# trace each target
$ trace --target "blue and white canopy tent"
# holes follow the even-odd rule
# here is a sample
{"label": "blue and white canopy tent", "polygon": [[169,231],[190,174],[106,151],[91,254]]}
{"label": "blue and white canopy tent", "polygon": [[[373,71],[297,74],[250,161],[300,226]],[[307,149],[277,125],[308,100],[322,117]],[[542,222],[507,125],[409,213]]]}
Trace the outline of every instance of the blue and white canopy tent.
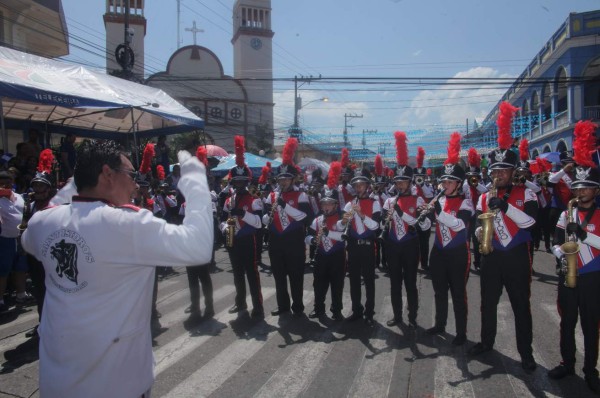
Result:
{"label": "blue and white canopy tent", "polygon": [[48,133],[66,134],[70,132],[82,137],[110,139],[131,138],[136,142],[138,138],[181,133],[204,128],[204,121],[195,115],[162,90],[107,75],[87,68],[0,47],[0,113],[2,133],[2,145],[7,151],[8,141],[6,128],[17,129],[36,127]]}
{"label": "blue and white canopy tent", "polygon": [[[262,169],[265,166],[267,162],[271,162],[271,167],[274,168],[280,165],[280,161],[275,160],[259,156],[246,152],[244,155],[246,164],[252,172],[254,179],[260,177]],[[229,156],[221,158],[219,165],[212,169],[211,173],[217,177],[224,177],[236,164],[235,155],[229,155]]]}

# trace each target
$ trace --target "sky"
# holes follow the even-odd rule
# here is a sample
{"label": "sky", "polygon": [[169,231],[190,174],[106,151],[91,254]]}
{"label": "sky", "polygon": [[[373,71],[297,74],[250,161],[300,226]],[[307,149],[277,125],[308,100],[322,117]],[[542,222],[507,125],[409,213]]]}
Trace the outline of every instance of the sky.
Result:
{"label": "sky", "polygon": [[[455,77],[498,78],[514,78],[520,74],[572,12],[600,10],[599,0],[272,0],[273,74],[275,78],[292,78],[296,76],[320,76],[324,79],[301,85],[299,92],[305,106],[299,113],[299,125],[317,140],[339,136],[344,128],[345,114],[363,116],[347,120],[352,140],[365,135],[367,142],[373,137],[399,130],[414,131],[439,126],[464,132],[476,120],[481,121],[500,99],[506,88],[472,87],[415,84],[408,86],[382,80],[376,84],[351,84],[328,80],[334,78],[439,78],[443,82]],[[232,15],[233,0],[181,0],[181,46],[192,44],[192,33],[184,31],[195,22],[204,32],[198,34],[198,44],[211,50],[219,57],[227,75],[233,76]],[[67,60],[102,67],[106,66],[103,54],[105,43],[103,16],[106,2],[95,0],[62,0],[70,37],[71,49]],[[175,0],[146,1],[145,15],[147,22],[145,65],[148,75],[165,70],[167,60],[177,48],[177,4]],[[294,120],[294,83],[287,81],[275,83],[274,90],[276,136],[281,137]],[[317,101],[328,96],[329,102]]]}

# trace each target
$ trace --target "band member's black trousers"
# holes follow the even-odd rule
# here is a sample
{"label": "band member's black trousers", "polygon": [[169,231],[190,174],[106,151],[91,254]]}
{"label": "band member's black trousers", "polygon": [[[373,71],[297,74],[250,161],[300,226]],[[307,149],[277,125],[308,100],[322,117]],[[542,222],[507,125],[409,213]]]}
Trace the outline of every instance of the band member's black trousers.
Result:
{"label": "band member's black trousers", "polygon": [[548,207],[538,209],[538,214],[536,222],[534,228],[533,233],[533,237],[535,245],[535,248],[539,248],[542,237],[543,236],[545,247],[545,249],[550,249],[551,247],[552,231],[553,227],[551,226],[550,215],[550,208]]}
{"label": "band member's black trousers", "polygon": [[584,337],[584,365],[583,370],[586,375],[597,376],[598,372],[596,368],[598,357],[598,344],[599,334],[598,327],[600,320],[600,272],[593,272],[580,275],[577,279],[577,284],[575,288],[564,287],[564,275],[559,276],[558,295],[558,309],[561,316],[560,329],[560,346],[562,359],[565,366],[574,368],[576,351],[575,338],[575,330],[579,315],[581,320],[581,326]]}
{"label": "band member's black trousers", "polygon": [[420,254],[419,254],[421,269],[426,270],[429,268],[429,255],[430,251],[429,247],[429,243],[431,232],[431,228],[424,231],[417,229],[417,233],[419,241]]}
{"label": "band member's black trousers", "polygon": [[263,301],[260,280],[260,276],[257,266],[256,241],[256,235],[253,234],[240,237],[235,235],[233,247],[227,249],[231,261],[236,291],[235,304],[241,308],[246,308],[246,286],[245,278],[247,279],[250,292],[252,299],[253,309],[263,311]]}
{"label": "band member's black trousers", "polygon": [[503,287],[506,288],[515,318],[515,325],[517,348],[523,360],[532,358],[532,318],[530,306],[531,265],[528,243],[523,243],[507,251],[495,250],[491,253],[482,257],[480,280],[481,284],[481,342],[493,348],[497,330],[497,308]]}
{"label": "band member's black trousers", "polygon": [[406,290],[408,309],[408,316],[409,322],[416,323],[418,308],[418,293],[416,284],[417,278],[417,271],[419,260],[419,242],[417,237],[401,244],[394,243],[388,240],[385,245],[387,251],[391,293],[391,301],[394,315],[394,319],[398,321],[402,320],[403,305],[402,294],[402,284],[404,284]]}
{"label": "band member's black trousers", "polygon": [[474,216],[469,224],[469,238],[472,243],[473,251],[473,265],[475,268],[479,268],[481,264],[481,254],[479,250],[479,245],[480,247],[479,241],[475,235],[475,231],[477,227],[477,216]]}
{"label": "band member's black trousers", "polygon": [[304,308],[303,301],[303,288],[305,255],[304,231],[301,227],[297,229],[283,234],[280,234],[271,232],[269,238],[269,255],[272,271],[276,286],[276,294],[278,309],[285,311],[290,309],[290,295],[288,292],[287,282],[289,277],[290,290],[292,302],[291,309],[296,313],[303,312]]}
{"label": "band member's black trousers", "polygon": [[43,309],[44,300],[46,288],[45,287],[45,271],[42,263],[32,256],[27,253],[27,259],[29,274],[31,278],[32,282],[32,292],[34,297],[36,301],[39,321],[41,321],[41,317]]}
{"label": "band member's black trousers", "polygon": [[313,285],[315,296],[315,304],[314,308],[315,312],[320,313],[325,312],[325,299],[330,285],[331,287],[331,301],[330,312],[335,313],[339,312],[343,309],[342,298],[345,275],[345,252],[343,249],[329,254],[324,254],[317,252],[315,259],[316,263],[313,271],[314,279]]}
{"label": "band member's black trousers", "polygon": [[434,290],[436,314],[435,317],[435,326],[445,328],[447,323],[448,309],[448,290],[450,290],[454,311],[457,335],[466,334],[468,309],[466,286],[468,278],[470,265],[469,262],[469,248],[467,242],[463,245],[449,249],[440,249],[435,246],[431,249],[430,272]]}
{"label": "band member's black trousers", "polygon": [[188,266],[186,268],[190,292],[191,308],[192,312],[200,312],[200,284],[204,295],[205,307],[207,309],[213,309],[213,287],[209,268],[210,264],[204,264],[206,265]]}
{"label": "band member's black trousers", "polygon": [[[363,314],[367,317],[373,317],[374,313],[375,287],[375,248],[372,240],[366,242],[367,244],[359,244],[353,239],[348,241],[347,251],[348,249],[348,267],[350,282],[350,290],[352,305],[352,312],[356,314]],[[364,281],[366,300],[363,308],[361,301],[361,275]]]}

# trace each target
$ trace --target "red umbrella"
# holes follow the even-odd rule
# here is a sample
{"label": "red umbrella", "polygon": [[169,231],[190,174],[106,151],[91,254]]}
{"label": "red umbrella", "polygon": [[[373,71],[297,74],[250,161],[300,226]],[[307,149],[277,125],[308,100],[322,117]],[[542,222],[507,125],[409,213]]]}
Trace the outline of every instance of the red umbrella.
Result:
{"label": "red umbrella", "polygon": [[207,146],[206,144],[207,153],[208,157],[221,157],[228,156],[228,155],[227,151],[220,147],[215,145],[208,144]]}

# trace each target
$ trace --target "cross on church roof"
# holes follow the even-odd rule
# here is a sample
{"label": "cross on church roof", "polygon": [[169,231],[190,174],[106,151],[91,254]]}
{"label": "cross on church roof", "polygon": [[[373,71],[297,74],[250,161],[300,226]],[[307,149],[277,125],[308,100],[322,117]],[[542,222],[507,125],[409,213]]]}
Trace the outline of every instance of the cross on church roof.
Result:
{"label": "cross on church roof", "polygon": [[204,32],[204,30],[196,27],[196,22],[194,19],[193,23],[193,27],[191,28],[185,28],[185,31],[189,31],[192,32],[193,36],[193,44],[196,45],[197,45],[196,38],[196,34],[199,32]]}

